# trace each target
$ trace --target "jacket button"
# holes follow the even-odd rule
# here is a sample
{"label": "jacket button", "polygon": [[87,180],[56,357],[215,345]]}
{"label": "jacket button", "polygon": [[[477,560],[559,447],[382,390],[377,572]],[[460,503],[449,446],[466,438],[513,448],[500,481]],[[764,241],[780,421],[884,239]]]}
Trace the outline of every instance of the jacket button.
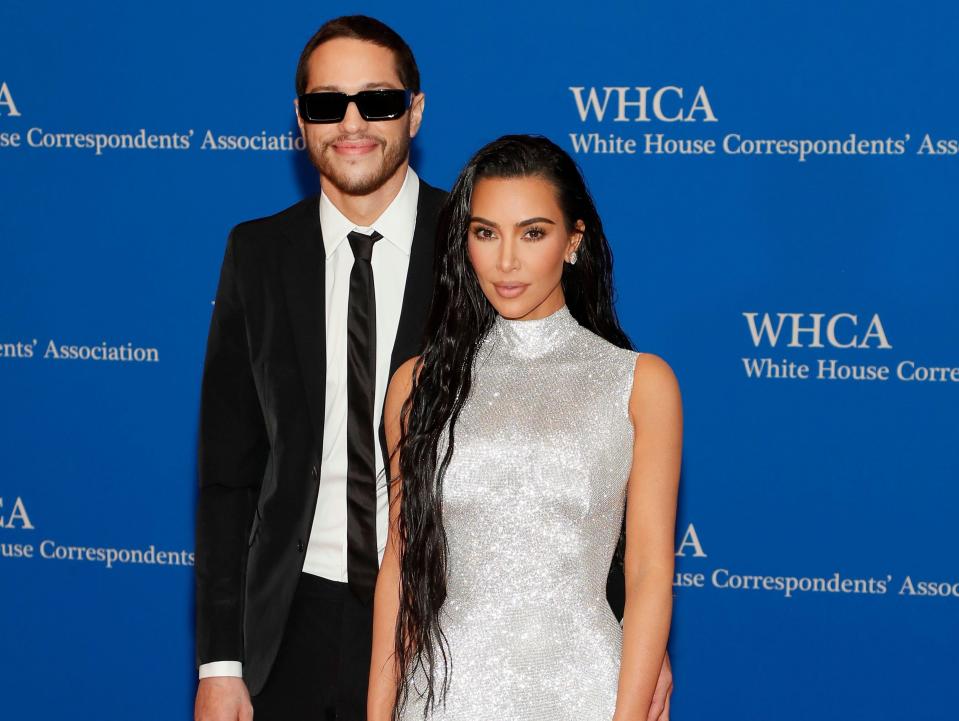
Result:
{"label": "jacket button", "polygon": [[302,540],[298,539],[296,547],[298,552],[303,552],[304,550],[304,544]]}
{"label": "jacket button", "polygon": [[316,465],[314,464],[311,469],[312,477],[314,482],[318,481],[318,470]]}

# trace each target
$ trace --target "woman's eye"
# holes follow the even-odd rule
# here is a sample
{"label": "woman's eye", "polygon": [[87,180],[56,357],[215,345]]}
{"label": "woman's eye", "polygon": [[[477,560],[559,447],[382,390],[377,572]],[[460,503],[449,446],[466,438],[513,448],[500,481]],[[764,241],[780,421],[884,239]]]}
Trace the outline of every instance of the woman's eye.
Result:
{"label": "woman's eye", "polygon": [[533,226],[529,228],[526,234],[529,239],[534,240],[540,240],[545,236],[545,232],[542,228]]}
{"label": "woman's eye", "polygon": [[482,227],[474,227],[473,232],[474,236],[481,240],[487,240],[493,237],[493,232],[490,228]]}

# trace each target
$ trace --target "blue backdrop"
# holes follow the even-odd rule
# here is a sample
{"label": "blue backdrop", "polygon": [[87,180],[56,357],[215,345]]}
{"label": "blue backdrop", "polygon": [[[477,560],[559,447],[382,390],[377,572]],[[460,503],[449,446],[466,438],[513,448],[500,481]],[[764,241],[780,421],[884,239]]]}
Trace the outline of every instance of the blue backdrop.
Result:
{"label": "blue backdrop", "polygon": [[7,0],[0,11],[0,375],[3,425],[0,488],[0,710],[9,719],[191,719],[194,688],[192,564],[198,388],[212,300],[227,230],[238,221],[276,212],[317,189],[315,174],[301,151],[261,148],[295,140],[293,72],[301,46],[324,19],[358,10],[382,18],[406,37],[418,57],[427,96],[424,130],[415,142],[414,166],[426,180],[446,188],[473,149],[504,132],[541,132],[577,154],[603,215],[614,250],[621,317],[639,349],[661,354],[675,368],[684,392],[686,423],[671,653],[676,677],[673,719],[942,719],[959,707],[959,571],[957,565],[959,322],[956,192],[959,175],[957,4],[943,0],[911,4],[842,1],[522,3],[489,0],[480,6],[279,2],[242,6],[228,1],[76,4]]}

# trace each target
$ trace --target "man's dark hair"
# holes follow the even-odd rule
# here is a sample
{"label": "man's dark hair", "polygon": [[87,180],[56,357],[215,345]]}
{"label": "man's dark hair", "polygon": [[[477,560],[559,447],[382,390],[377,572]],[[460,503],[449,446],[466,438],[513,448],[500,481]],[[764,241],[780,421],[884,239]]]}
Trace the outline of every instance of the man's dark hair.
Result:
{"label": "man's dark hair", "polygon": [[308,62],[312,52],[320,45],[335,38],[350,38],[370,42],[393,51],[398,75],[404,87],[416,93],[420,92],[420,75],[412,50],[398,33],[380,21],[364,15],[352,15],[335,18],[322,25],[306,44],[299,58],[295,79],[296,91],[298,95],[305,93],[307,89]]}

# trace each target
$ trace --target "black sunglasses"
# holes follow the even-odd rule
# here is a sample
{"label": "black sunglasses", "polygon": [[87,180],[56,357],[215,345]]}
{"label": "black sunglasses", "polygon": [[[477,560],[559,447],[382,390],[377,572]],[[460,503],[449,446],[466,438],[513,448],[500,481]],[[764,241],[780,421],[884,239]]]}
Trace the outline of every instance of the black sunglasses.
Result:
{"label": "black sunglasses", "polygon": [[299,114],[306,123],[333,123],[342,121],[345,116],[349,103],[354,102],[361,116],[367,121],[391,120],[401,117],[409,107],[413,93],[407,89],[383,89],[379,90],[365,90],[352,95],[340,92],[315,92],[298,95]]}

